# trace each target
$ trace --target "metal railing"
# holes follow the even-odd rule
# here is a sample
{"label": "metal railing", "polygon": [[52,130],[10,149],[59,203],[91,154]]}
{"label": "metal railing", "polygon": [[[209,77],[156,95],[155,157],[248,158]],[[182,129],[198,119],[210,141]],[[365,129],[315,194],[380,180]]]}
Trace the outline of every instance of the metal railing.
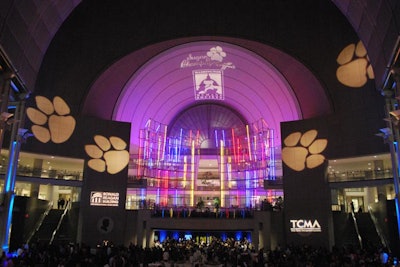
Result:
{"label": "metal railing", "polygon": [[375,229],[380,239],[382,246],[387,248],[390,249],[389,243],[385,236],[375,215],[374,214],[371,206],[368,206],[368,212],[373,222],[374,226]]}
{"label": "metal railing", "polygon": [[59,230],[64,219],[64,218],[70,209],[71,205],[71,204],[70,200],[67,204],[67,206],[64,210],[64,211],[59,220],[56,228],[53,232],[51,238],[49,242],[50,246],[52,244]]}
{"label": "metal railing", "polygon": [[331,182],[335,182],[356,181],[370,180],[379,179],[388,179],[393,178],[393,174],[391,169],[375,170],[371,170],[365,169],[367,170],[347,170],[345,171],[328,173],[328,181]]}
{"label": "metal railing", "polygon": [[[19,176],[32,177],[45,178],[56,179],[73,180],[82,181],[83,179],[83,172],[74,171],[62,170],[47,170],[39,168],[35,168],[19,167],[16,174]],[[6,171],[6,167],[0,167],[0,174],[1,174],[5,175]]]}
{"label": "metal railing", "polygon": [[29,235],[29,237],[27,239],[26,243],[29,244],[32,239],[36,233],[37,233],[41,226],[44,220],[49,213],[51,209],[52,211],[53,206],[53,202],[51,201],[50,201],[47,208],[40,217],[34,228]]}

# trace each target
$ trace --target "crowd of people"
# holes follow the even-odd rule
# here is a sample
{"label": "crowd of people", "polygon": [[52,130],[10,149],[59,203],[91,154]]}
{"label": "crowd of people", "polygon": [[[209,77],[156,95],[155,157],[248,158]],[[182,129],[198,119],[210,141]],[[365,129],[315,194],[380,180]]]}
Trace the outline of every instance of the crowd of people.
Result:
{"label": "crowd of people", "polygon": [[46,267],[124,267],[173,266],[178,267],[182,266],[198,267],[202,266],[245,267],[287,267],[305,267],[374,266],[397,266],[397,259],[388,251],[384,248],[371,248],[358,249],[351,246],[339,248],[334,248],[330,250],[323,248],[314,248],[308,245],[298,245],[278,246],[273,249],[255,249],[250,242],[245,239],[240,241],[229,238],[224,241],[218,238],[212,238],[209,243],[199,243],[192,240],[182,240],[168,239],[163,242],[156,242],[154,246],[145,248],[132,244],[128,246],[116,246],[107,241],[93,248],[84,244],[45,245],[38,243],[23,246],[13,255],[7,255],[3,253],[1,262],[4,267],[18,266],[37,267],[41,266]]}

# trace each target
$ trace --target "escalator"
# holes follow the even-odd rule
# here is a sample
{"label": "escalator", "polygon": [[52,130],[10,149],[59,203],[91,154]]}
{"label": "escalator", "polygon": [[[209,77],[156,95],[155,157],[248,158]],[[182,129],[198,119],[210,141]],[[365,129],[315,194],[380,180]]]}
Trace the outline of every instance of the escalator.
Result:
{"label": "escalator", "polygon": [[387,245],[383,236],[381,236],[379,229],[378,231],[379,226],[375,224],[370,213],[357,213],[356,215],[357,223],[360,235],[362,238],[362,243],[364,248],[380,246],[382,247],[386,247]]}
{"label": "escalator", "polygon": [[53,234],[59,223],[64,212],[64,210],[58,209],[51,209],[40,224],[38,228],[36,229],[30,241],[33,242],[37,242],[45,244],[49,244],[52,238]]}
{"label": "escalator", "polygon": [[379,230],[379,226],[375,223],[370,213],[338,213],[333,213],[335,235],[336,237],[335,243],[337,247],[353,247],[362,248],[375,247],[379,246],[382,247],[387,246],[386,240],[382,235]]}

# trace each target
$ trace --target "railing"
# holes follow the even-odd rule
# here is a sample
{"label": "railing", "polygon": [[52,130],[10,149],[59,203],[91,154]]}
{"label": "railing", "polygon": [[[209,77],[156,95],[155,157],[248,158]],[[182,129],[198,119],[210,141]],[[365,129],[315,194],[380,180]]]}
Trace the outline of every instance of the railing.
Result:
{"label": "railing", "polygon": [[64,211],[58,222],[56,229],[53,231],[52,236],[49,242],[50,246],[52,244],[59,230],[64,219],[64,218],[69,210],[71,206],[71,201],[68,201],[67,206],[64,210]]}
{"label": "railing", "polygon": [[363,245],[362,238],[359,231],[357,220],[354,212],[352,210],[351,214],[354,224],[355,229],[357,236],[359,244],[361,249],[363,248]]}
{"label": "railing", "polygon": [[35,227],[31,232],[26,242],[28,244],[29,244],[34,235],[35,235],[41,226],[44,220],[49,213],[52,208],[53,208],[53,203],[54,202],[50,201],[47,208],[40,217],[38,221],[35,226]]}
{"label": "railing", "polygon": [[160,208],[155,208],[152,214],[152,217],[165,218],[205,218],[228,219],[246,219],[254,217],[254,209],[246,208],[221,208],[212,210],[208,207],[200,209],[192,208],[178,208],[158,207]]}
{"label": "railing", "polygon": [[[183,181],[183,178],[169,178],[167,182],[160,178],[146,176],[142,177],[134,176],[128,176],[128,183],[131,187],[138,188],[154,187],[174,189],[183,189],[190,190],[190,181]],[[233,190],[239,190],[263,188],[266,189],[273,187],[282,187],[283,183],[282,177],[276,177],[273,179],[265,179],[257,177],[250,179],[250,186],[246,188],[246,184],[249,182],[245,179],[235,179],[233,184],[233,181],[225,181],[224,187]],[[220,191],[221,187],[219,183],[220,181],[216,179],[212,179],[206,180],[203,179],[204,183],[196,185],[196,190]]]}
{"label": "railing", "polygon": [[[47,170],[39,168],[35,168],[19,167],[21,168],[17,168],[17,175],[20,176],[32,177],[45,178],[60,179],[69,180],[73,180],[82,181],[83,179],[83,172],[72,171],[64,170]],[[2,167],[0,167],[0,174],[6,174],[6,168]]]}
{"label": "railing", "polygon": [[388,248],[388,249],[390,248],[389,243],[386,238],[381,229],[380,224],[379,224],[377,219],[373,213],[372,207],[370,206],[368,206],[368,211],[371,218],[374,224],[374,227],[381,241],[382,246]]}
{"label": "railing", "polygon": [[329,182],[335,182],[356,181],[370,180],[379,179],[388,179],[393,178],[393,174],[391,169],[385,169],[383,170],[351,170],[339,172],[334,172],[328,173],[328,178]]}

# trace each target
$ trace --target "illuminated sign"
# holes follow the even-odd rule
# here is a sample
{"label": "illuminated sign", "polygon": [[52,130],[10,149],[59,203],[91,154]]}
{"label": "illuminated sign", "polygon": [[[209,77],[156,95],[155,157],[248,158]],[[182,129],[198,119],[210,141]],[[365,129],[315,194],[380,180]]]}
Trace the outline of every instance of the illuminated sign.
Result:
{"label": "illuminated sign", "polygon": [[321,232],[321,227],[318,221],[317,220],[311,221],[313,220],[308,220],[301,219],[297,220],[290,220],[291,226],[290,231],[293,232]]}
{"label": "illuminated sign", "polygon": [[99,192],[97,191],[93,192],[92,190],[90,197],[90,205],[93,206],[118,206],[119,202],[119,193],[117,192]]}
{"label": "illuminated sign", "polygon": [[198,100],[210,99],[215,100],[224,100],[223,89],[223,75],[221,70],[193,70],[193,75],[195,87],[195,99]]}
{"label": "illuminated sign", "polygon": [[36,107],[27,107],[27,115],[33,124],[31,128],[32,132],[37,140],[43,143],[49,142],[50,140],[54,143],[58,144],[66,142],[71,136],[75,130],[76,122],[74,118],[70,114],[71,111],[67,103],[60,97],[56,96],[51,100],[43,96],[36,96],[35,99],[36,103]]}
{"label": "illuminated sign", "polygon": [[181,62],[180,66],[183,70],[183,68],[199,68],[197,67],[203,68],[203,67],[223,70],[228,69],[236,69],[235,65],[231,62],[224,62],[224,59],[227,55],[221,46],[211,47],[207,53],[203,54],[190,54]]}
{"label": "illuminated sign", "polygon": [[110,174],[115,174],[121,171],[128,165],[129,161],[129,153],[127,150],[127,145],[125,141],[118,137],[112,136],[108,138],[101,135],[95,135],[94,140],[96,144],[89,144],[84,147],[86,152],[91,158],[88,162],[88,166],[92,169],[98,172],[104,172],[106,171]]}
{"label": "illuminated sign", "polygon": [[302,171],[307,168],[308,169],[312,169],[317,167],[323,164],[325,160],[325,156],[321,154],[326,148],[328,143],[328,139],[317,139],[318,131],[313,129],[308,131],[303,134],[300,132],[295,132],[286,137],[283,142],[285,146],[282,150],[282,160],[286,165],[288,167],[295,171]]}
{"label": "illuminated sign", "polygon": [[236,69],[235,65],[231,62],[223,62],[227,54],[220,45],[219,46],[211,47],[209,51],[203,54],[190,54],[181,62],[180,66],[182,69],[187,68],[201,68],[193,71],[193,76],[195,91],[195,100],[224,100],[223,77],[223,71],[227,69]]}

